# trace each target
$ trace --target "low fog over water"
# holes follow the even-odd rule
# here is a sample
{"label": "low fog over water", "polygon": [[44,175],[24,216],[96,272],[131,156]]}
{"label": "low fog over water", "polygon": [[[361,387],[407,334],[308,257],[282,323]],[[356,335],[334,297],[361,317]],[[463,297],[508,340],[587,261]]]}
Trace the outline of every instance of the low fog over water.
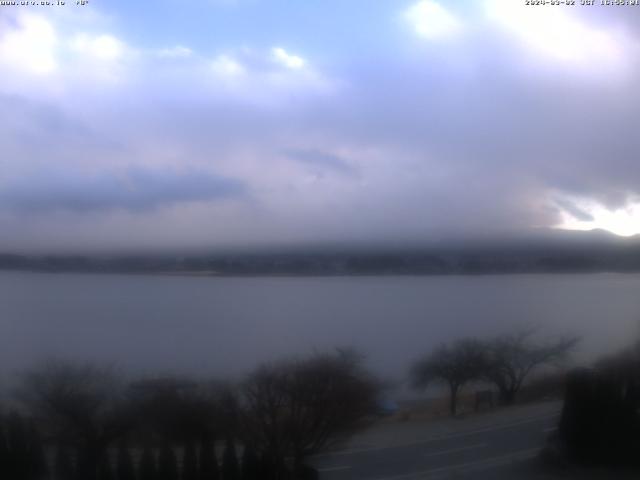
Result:
{"label": "low fog over water", "polygon": [[589,359],[635,341],[640,331],[640,274],[448,276],[418,277],[236,278],[121,275],[0,273],[0,360],[2,375],[21,370],[36,361],[51,356],[114,363],[134,373],[170,372],[223,377],[240,376],[263,361],[339,346],[355,346],[367,355],[370,368],[389,379],[404,380],[410,363],[441,342],[461,336],[482,336],[511,331],[523,325],[538,325],[542,335],[581,334],[582,341],[574,358]]}

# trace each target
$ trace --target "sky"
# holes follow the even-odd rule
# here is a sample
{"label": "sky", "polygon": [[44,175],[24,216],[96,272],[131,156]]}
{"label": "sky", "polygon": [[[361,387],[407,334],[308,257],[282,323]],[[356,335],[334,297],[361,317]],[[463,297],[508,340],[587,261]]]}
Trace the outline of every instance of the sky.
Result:
{"label": "sky", "polygon": [[517,0],[304,0],[242,0],[156,1],[91,0],[84,5],[0,5],[0,251],[18,251],[203,248],[372,242],[422,242],[437,238],[470,237],[539,228],[606,229],[623,236],[640,233],[639,91],[640,6],[528,6]]}

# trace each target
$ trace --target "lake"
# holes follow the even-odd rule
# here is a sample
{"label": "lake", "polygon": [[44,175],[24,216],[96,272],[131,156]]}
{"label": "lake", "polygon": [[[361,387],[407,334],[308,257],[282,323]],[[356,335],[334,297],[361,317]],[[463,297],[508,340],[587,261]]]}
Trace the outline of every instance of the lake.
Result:
{"label": "lake", "polygon": [[262,361],[339,346],[355,346],[368,356],[368,365],[382,376],[402,380],[411,361],[437,344],[463,335],[478,336],[510,331],[520,326],[536,324],[545,336],[576,332],[584,337],[576,357],[584,360],[628,344],[640,337],[640,274],[449,276],[389,277],[251,278],[19,273],[0,271],[0,374],[20,370],[37,360],[53,356],[115,363],[136,373],[193,373],[199,375],[240,376]]}

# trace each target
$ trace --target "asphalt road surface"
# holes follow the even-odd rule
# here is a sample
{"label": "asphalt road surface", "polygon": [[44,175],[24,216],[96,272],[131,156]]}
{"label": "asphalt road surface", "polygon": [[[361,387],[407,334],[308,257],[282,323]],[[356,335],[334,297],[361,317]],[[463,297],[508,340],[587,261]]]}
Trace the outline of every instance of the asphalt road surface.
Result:
{"label": "asphalt road surface", "polygon": [[315,458],[314,465],[319,469],[321,480],[402,480],[435,479],[515,479],[529,477],[529,472],[547,437],[556,427],[561,406],[559,402],[548,402],[532,406],[516,407],[461,419],[451,419],[426,422],[384,422],[361,434],[342,450]]}

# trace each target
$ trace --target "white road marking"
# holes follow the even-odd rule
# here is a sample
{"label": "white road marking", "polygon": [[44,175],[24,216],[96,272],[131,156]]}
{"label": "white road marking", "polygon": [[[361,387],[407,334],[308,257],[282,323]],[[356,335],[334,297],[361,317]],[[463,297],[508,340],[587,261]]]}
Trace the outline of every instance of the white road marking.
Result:
{"label": "white road marking", "polygon": [[321,468],[317,468],[318,472],[329,472],[346,470],[352,468],[349,466],[337,466],[335,467],[331,467]]}
{"label": "white road marking", "polygon": [[426,454],[423,456],[427,457],[431,457],[444,455],[452,453],[474,449],[481,448],[488,446],[487,442],[478,444],[462,447],[445,450]]}
{"label": "white road marking", "polygon": [[549,433],[553,432],[557,430],[557,428],[556,426],[548,428],[544,429],[543,428],[543,433]]}
{"label": "white road marking", "polygon": [[534,457],[541,450],[538,448],[520,450],[507,455],[498,456],[478,461],[465,463],[405,474],[387,477],[379,477],[374,480],[423,480],[441,478],[452,473],[466,473],[506,465],[512,462],[526,460]]}
{"label": "white road marking", "polygon": [[507,429],[524,424],[535,422],[556,417],[560,415],[559,411],[558,413],[550,414],[542,416],[534,417],[515,422],[488,427],[452,434],[436,436],[428,439],[417,441],[402,443],[380,447],[375,447],[347,450],[321,454],[314,457],[318,458],[344,456],[355,454],[372,452],[420,445],[437,441],[461,437],[493,431]]}

